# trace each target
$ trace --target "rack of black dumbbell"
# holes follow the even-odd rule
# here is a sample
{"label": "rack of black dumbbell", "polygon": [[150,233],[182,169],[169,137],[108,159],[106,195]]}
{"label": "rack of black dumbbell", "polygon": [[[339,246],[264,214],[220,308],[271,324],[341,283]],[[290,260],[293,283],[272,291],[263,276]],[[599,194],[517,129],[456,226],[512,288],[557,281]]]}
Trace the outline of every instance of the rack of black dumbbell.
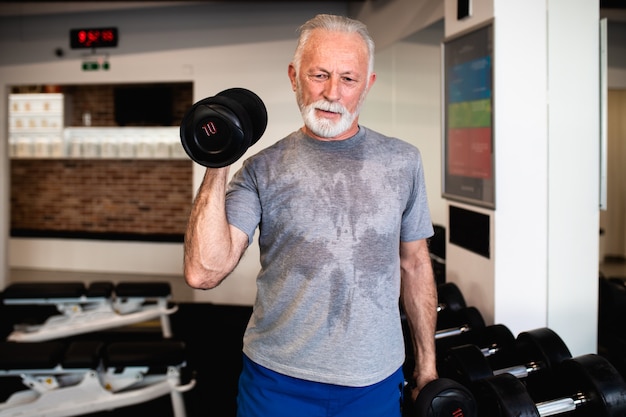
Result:
{"label": "rack of black dumbbell", "polygon": [[599,279],[598,332],[598,352],[609,359],[620,372],[626,378],[626,323],[623,318],[626,317],[626,277],[614,276],[605,276],[600,274]]}
{"label": "rack of black dumbbell", "polygon": [[[606,358],[598,354],[589,354],[573,357],[565,343],[557,333],[547,327],[520,332],[516,338],[504,324],[486,325],[478,309],[467,306],[460,290],[452,283],[438,284],[439,303],[438,323],[435,337],[438,373],[441,379],[454,381],[467,388],[476,406],[476,416],[483,417],[542,416],[611,417],[626,416],[626,382],[616,367]],[[405,373],[412,372],[414,364],[411,345],[407,343],[407,360],[405,364]],[[432,410],[426,415],[433,417],[447,415],[453,417],[458,415]]]}

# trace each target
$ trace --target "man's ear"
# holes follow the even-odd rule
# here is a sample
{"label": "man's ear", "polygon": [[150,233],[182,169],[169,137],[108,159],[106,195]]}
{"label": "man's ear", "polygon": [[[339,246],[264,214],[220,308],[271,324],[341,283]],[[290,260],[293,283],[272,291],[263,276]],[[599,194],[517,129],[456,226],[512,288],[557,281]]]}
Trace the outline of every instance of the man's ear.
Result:
{"label": "man's ear", "polygon": [[372,72],[369,77],[367,89],[369,91],[375,82],[376,80],[376,73]]}
{"label": "man's ear", "polygon": [[294,66],[291,62],[288,67],[288,75],[290,79],[293,91],[296,91],[296,71]]}

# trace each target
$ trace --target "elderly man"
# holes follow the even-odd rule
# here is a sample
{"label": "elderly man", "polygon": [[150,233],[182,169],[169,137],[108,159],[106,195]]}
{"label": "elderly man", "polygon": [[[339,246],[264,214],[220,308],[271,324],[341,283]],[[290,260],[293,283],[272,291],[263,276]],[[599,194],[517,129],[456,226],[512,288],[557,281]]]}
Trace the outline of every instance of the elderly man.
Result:
{"label": "elderly man", "polygon": [[321,14],[303,24],[293,60],[287,69],[305,125],[247,160],[229,183],[228,168],[208,168],[192,209],[185,241],[185,277],[190,287],[212,289],[233,271],[258,229],[262,269],[257,278],[257,298],[244,337],[244,363],[239,385],[238,416],[312,416],[400,416],[404,377],[402,370],[405,354],[398,302],[401,298],[411,328],[416,357],[413,398],[427,382],[437,378],[434,347],[437,295],[426,240],[433,232],[423,175],[423,167],[419,150],[406,142],[377,133],[357,123],[360,109],[376,77],[374,70],[374,44],[362,22],[339,16]]}

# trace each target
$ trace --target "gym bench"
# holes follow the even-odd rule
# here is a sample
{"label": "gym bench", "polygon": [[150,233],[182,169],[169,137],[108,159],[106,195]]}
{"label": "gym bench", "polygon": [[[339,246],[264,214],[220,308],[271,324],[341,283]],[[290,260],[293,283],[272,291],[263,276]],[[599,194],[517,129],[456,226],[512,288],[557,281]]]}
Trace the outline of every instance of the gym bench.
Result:
{"label": "gym bench", "polygon": [[116,284],[101,281],[92,283],[88,286],[81,282],[63,282],[45,283],[41,282],[13,283],[6,287],[2,294],[2,300],[5,305],[54,305],[60,314],[50,316],[42,324],[17,324],[7,338],[8,341],[23,342],[38,342],[51,340],[159,319],[164,338],[170,338],[172,334],[169,315],[177,311],[177,306],[169,306],[171,292],[169,283],[163,282],[144,283],[136,282],[123,282]]}
{"label": "gym bench", "polygon": [[99,341],[83,340],[66,343],[58,341],[32,343],[0,342],[0,377],[19,377],[28,389],[12,393],[4,403],[0,403],[0,417],[34,416],[61,417],[74,416],[119,408],[152,400],[170,394],[174,417],[186,417],[183,394],[194,387],[196,381],[192,378],[186,384],[182,384],[181,371],[186,366],[184,343],[170,339],[157,341],[145,342],[112,342],[108,344]]}

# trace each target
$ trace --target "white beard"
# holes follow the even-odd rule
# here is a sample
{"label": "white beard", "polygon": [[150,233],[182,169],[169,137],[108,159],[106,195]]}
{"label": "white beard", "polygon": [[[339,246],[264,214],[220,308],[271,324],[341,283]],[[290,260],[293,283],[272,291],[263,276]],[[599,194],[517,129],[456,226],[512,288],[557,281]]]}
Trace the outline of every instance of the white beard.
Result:
{"label": "white beard", "polygon": [[[344,106],[339,103],[335,103],[324,100],[320,100],[305,106],[300,106],[301,113],[305,124],[315,135],[325,138],[332,138],[340,135],[349,129],[358,114],[358,110],[351,114]],[[316,109],[337,113],[341,115],[340,119],[336,122],[325,118],[318,118],[315,114]]]}

